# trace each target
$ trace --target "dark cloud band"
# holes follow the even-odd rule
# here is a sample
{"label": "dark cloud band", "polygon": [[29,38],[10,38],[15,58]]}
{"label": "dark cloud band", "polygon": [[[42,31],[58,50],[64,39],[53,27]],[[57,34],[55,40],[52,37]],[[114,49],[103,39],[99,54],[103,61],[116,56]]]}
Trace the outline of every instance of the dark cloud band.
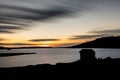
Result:
{"label": "dark cloud band", "polygon": [[5,41],[7,39],[0,38],[0,41]]}
{"label": "dark cloud band", "polygon": [[23,29],[21,27],[15,26],[0,26],[0,30],[8,30],[13,29],[11,30],[18,29]]}
{"label": "dark cloud band", "polygon": [[120,34],[120,29],[112,29],[114,30],[109,29],[107,30],[91,31],[87,33],[89,34],[93,34],[91,35],[80,35],[70,36],[73,37],[68,39],[74,40],[85,39],[89,39],[101,37],[110,36],[115,36],[113,35],[119,36]]}
{"label": "dark cloud band", "polygon": [[59,41],[59,39],[33,39],[28,41],[36,42],[40,42],[41,40],[41,42],[46,41]]}
{"label": "dark cloud band", "polygon": [[71,36],[73,37],[68,39],[74,40],[85,39],[91,39],[99,37],[102,37],[106,35],[74,35],[76,36]]}
{"label": "dark cloud band", "polygon": [[23,43],[0,43],[0,45],[35,45],[35,44]]}
{"label": "dark cloud band", "polygon": [[0,30],[0,33],[14,33],[14,32],[6,30]]}
{"label": "dark cloud band", "polygon": [[110,30],[103,30],[95,31],[91,31],[88,33],[99,34],[120,34],[120,29],[114,29]]}

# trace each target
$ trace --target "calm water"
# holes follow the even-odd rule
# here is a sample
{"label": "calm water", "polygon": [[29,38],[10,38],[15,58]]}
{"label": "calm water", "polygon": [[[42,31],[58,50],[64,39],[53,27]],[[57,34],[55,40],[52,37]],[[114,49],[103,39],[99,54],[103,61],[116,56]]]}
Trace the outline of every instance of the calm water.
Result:
{"label": "calm water", "polygon": [[[38,54],[22,55],[16,56],[4,57],[0,57],[0,67],[11,67],[20,66],[31,65],[42,64],[47,63],[54,64],[62,62],[62,63],[66,63],[75,61],[80,59],[78,51],[79,53],[80,49],[71,49],[59,48],[55,49],[57,48],[47,49],[47,48],[45,49],[18,49],[8,50],[10,51],[6,50],[0,50],[0,53],[9,53],[7,52],[11,53],[24,52],[24,53],[26,52],[30,53],[28,52],[32,53],[30,52],[35,52]],[[96,52],[96,57],[100,57],[104,58],[109,56],[113,58],[120,58],[120,49],[94,49]]]}

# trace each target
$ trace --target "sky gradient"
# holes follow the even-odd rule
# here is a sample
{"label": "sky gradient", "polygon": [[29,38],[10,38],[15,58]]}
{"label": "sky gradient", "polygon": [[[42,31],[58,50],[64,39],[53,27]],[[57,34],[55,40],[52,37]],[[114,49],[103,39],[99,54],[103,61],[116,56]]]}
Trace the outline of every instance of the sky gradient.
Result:
{"label": "sky gradient", "polygon": [[60,47],[69,46],[86,42],[100,37],[111,36],[120,36],[120,0],[0,0],[0,46],[11,47],[33,46],[42,46],[46,47],[50,46],[55,47]]}

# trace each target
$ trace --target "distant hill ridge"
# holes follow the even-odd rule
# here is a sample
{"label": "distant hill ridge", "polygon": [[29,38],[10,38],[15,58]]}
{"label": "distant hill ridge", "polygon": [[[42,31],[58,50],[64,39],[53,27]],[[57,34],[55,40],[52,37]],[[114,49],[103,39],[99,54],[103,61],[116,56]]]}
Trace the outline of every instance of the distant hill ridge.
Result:
{"label": "distant hill ridge", "polygon": [[6,49],[4,47],[0,46],[0,49]]}
{"label": "distant hill ridge", "polygon": [[77,45],[69,47],[70,48],[120,48],[120,36],[115,36],[117,37],[113,36],[109,36],[111,37],[106,37],[98,38],[95,40],[88,42]]}

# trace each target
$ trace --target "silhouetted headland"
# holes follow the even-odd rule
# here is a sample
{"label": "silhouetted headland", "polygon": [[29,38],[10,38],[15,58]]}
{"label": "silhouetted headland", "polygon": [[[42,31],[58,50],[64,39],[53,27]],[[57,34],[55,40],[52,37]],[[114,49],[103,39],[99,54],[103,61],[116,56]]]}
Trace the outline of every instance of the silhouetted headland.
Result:
{"label": "silhouetted headland", "polygon": [[117,37],[112,36],[110,37],[105,37],[99,38],[95,40],[88,42],[77,45],[69,47],[70,48],[120,48],[120,36],[115,36]]}
{"label": "silhouetted headland", "polygon": [[5,47],[1,46],[0,45],[0,49],[5,49]]}
{"label": "silhouetted headland", "polygon": [[43,48],[55,48],[53,47],[39,47],[41,46],[35,47],[11,47],[7,48],[9,47],[4,47],[0,46],[0,50],[6,50],[19,49],[30,49]]}
{"label": "silhouetted headland", "polygon": [[0,53],[0,57],[6,57],[13,56],[24,55],[35,54],[37,53],[32,52],[34,53]]}

